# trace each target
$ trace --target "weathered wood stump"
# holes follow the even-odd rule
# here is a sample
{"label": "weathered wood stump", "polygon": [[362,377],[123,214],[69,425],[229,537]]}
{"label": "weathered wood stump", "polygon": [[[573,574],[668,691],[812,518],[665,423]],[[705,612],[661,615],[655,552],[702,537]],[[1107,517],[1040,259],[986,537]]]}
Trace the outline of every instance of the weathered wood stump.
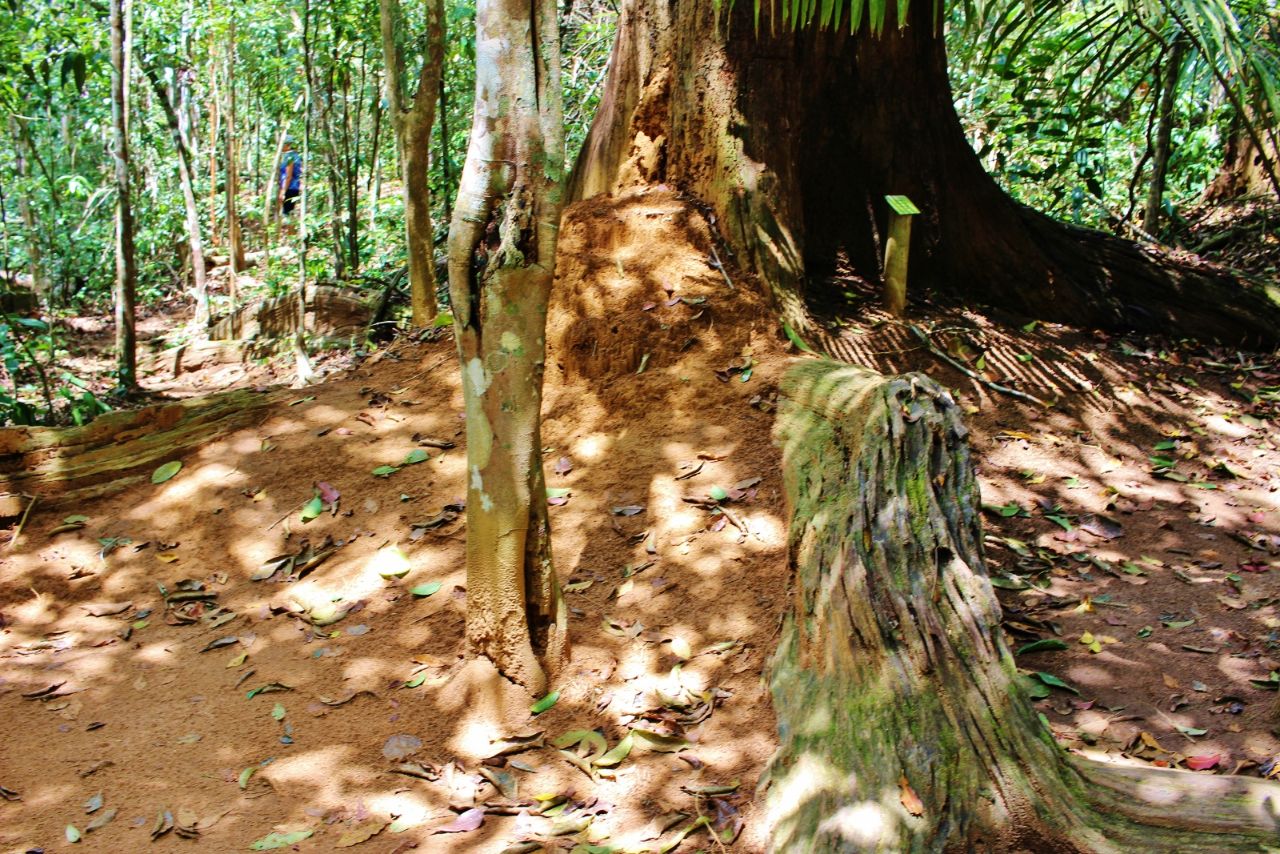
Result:
{"label": "weathered wood stump", "polygon": [[[298,296],[295,291],[283,296],[256,300],[215,322],[209,329],[208,336],[209,340],[242,340],[291,337],[298,329]],[[362,297],[351,290],[328,286],[319,286],[307,289],[307,333],[330,338],[363,334],[367,328],[373,311]]]}
{"label": "weathered wood stump", "polygon": [[824,361],[807,361],[792,368],[783,384],[776,433],[784,451],[794,601],[768,674],[779,718],[780,746],[768,772],[770,837],[775,851],[988,852],[1210,852],[1280,850],[1280,786],[1255,779],[1107,765],[1070,756],[1057,746],[1028,699],[1000,632],[1000,609],[984,570],[978,493],[963,421],[949,394],[922,374],[888,378],[863,369]]}

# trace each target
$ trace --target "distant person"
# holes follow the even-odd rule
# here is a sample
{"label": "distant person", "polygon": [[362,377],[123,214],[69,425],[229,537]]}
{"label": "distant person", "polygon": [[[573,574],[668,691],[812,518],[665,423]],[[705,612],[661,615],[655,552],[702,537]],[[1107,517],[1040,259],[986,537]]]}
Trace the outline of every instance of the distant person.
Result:
{"label": "distant person", "polygon": [[301,191],[303,162],[300,154],[294,150],[292,140],[285,138],[279,170],[280,210],[286,222],[289,221]]}

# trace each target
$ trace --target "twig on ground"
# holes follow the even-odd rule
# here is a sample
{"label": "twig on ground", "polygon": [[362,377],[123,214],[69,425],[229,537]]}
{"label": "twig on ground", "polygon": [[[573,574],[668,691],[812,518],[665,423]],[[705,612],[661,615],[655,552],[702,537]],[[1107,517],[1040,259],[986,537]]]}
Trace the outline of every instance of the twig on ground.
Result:
{"label": "twig on ground", "polygon": [[1032,395],[988,380],[935,346],[925,333],[917,326],[909,323],[909,328],[923,343],[930,352],[973,380],[993,390],[1027,402],[1033,403],[1043,408],[1047,408],[1051,405]]}
{"label": "twig on ground", "polygon": [[15,531],[13,536],[7,545],[7,549],[11,549],[15,547],[23,532],[25,526],[32,511],[38,500],[38,496],[30,496],[30,500],[24,511]]}
{"label": "twig on ground", "polygon": [[712,257],[712,261],[711,266],[720,271],[730,291],[736,290],[716,250],[714,236],[710,242],[710,249]]}

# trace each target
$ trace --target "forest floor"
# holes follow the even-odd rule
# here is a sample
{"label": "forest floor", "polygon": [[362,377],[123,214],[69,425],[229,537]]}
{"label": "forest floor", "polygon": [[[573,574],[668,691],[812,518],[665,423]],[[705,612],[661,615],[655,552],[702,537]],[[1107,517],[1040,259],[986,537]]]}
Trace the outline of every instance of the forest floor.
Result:
{"label": "forest floor", "polygon": [[[755,789],[776,742],[776,721],[762,672],[789,596],[780,457],[770,438],[778,379],[796,353],[786,345],[751,282],[733,275],[733,290],[709,263],[709,235],[700,214],[670,194],[657,192],[579,204],[565,222],[549,345],[544,434],[557,563],[570,605],[571,660],[555,682],[559,701],[537,716],[517,690],[493,695],[481,669],[463,659],[463,422],[452,341],[398,342],[267,411],[260,423],[188,453],[177,476],[79,506],[38,510],[0,562],[0,852],[70,850],[68,832],[96,851],[179,848],[193,834],[209,852],[278,843],[304,851],[501,851],[524,840],[544,840],[549,851],[591,843],[627,850],[718,850],[703,824],[738,838],[734,850],[763,851],[765,799]],[[980,313],[919,303],[907,325],[885,318],[865,289],[834,281],[819,345],[839,357],[884,371],[923,370],[951,387],[969,415],[988,523],[987,558],[1005,608],[1010,645],[1030,677],[1041,709],[1063,746],[1115,761],[1183,765],[1210,773],[1273,774],[1280,750],[1275,702],[1280,666],[1280,367],[1272,356],[1084,332],[1056,325],[1003,326]],[[180,395],[222,382],[253,385],[290,379],[288,363],[193,379],[184,390],[144,377],[153,391]],[[1054,405],[1036,406],[973,381],[926,348],[911,326],[968,369]],[[705,499],[716,486],[729,492],[731,518]]]}

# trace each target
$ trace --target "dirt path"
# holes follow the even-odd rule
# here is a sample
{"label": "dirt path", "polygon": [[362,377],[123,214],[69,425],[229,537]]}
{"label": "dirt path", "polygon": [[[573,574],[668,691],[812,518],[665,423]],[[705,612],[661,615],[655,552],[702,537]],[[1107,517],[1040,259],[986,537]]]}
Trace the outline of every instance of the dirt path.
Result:
{"label": "dirt path", "polygon": [[[91,850],[177,849],[195,832],[204,851],[240,851],[271,833],[296,833],[296,851],[502,851],[523,838],[563,851],[591,843],[655,850],[694,829],[680,850],[711,849],[698,815],[751,852],[764,850],[758,780],[775,745],[775,719],[760,674],[789,596],[778,451],[770,443],[773,390],[789,356],[748,281],[731,290],[711,266],[702,218],[667,193],[579,205],[563,228],[561,273],[549,328],[545,441],[557,560],[571,608],[572,660],[556,683],[560,699],[538,717],[514,694],[491,695],[461,654],[465,598],[461,403],[451,342],[396,347],[270,411],[261,423],[188,455],[177,477],[84,506],[35,515],[18,549],[0,554],[0,785],[22,799],[0,802],[0,851],[72,850],[64,834],[113,817],[77,844]],[[1048,640],[1017,659],[1038,684],[1041,708],[1065,746],[1125,761],[1184,762],[1217,773],[1271,774],[1277,752],[1270,673],[1277,661],[1280,444],[1271,399],[1280,370],[1253,356],[1092,337],[1054,326],[1011,332],[976,314],[936,309],[915,322],[958,360],[1058,405],[1048,410],[1012,400],[964,377],[850,291],[859,319],[832,330],[822,343],[840,356],[887,371],[923,370],[952,385],[970,412],[990,530],[988,560],[1005,602],[1012,647]],[[546,743],[485,763],[511,736],[580,739],[568,758]],[[582,761],[619,745],[631,732],[632,751],[614,765]],[[704,503],[715,486],[730,492],[733,522]],[[384,578],[397,561],[389,546],[408,556],[408,575]],[[304,505],[319,492],[322,512],[304,523]],[[516,814],[540,803],[549,817]]]}
{"label": "dirt path", "polygon": [[[762,849],[753,788],[775,742],[772,710],[758,676],[786,597],[780,486],[769,412],[750,404],[784,364],[774,341],[751,326],[761,307],[702,264],[688,210],[667,196],[618,211],[635,238],[667,247],[633,258],[592,242],[592,227],[566,227],[565,243],[580,259],[563,274],[597,303],[556,306],[546,423],[548,483],[563,494],[553,509],[557,562],[568,589],[574,649],[554,707],[536,718],[504,697],[487,697],[460,658],[465,599],[461,521],[450,508],[464,496],[464,453],[435,446],[463,440],[452,343],[399,348],[272,411],[263,423],[188,455],[177,477],[88,506],[35,515],[17,552],[5,556],[0,584],[0,716],[5,722],[0,784],[23,798],[0,806],[0,850],[63,850],[67,824],[80,831],[112,809],[115,817],[80,843],[104,851],[136,849],[160,825],[195,826],[204,851],[240,851],[271,832],[312,832],[298,850],[325,851],[378,829],[362,850],[501,850],[519,838],[591,825],[562,839],[641,843],[648,836],[668,842],[706,813],[745,850]],[[634,728],[632,754],[591,777],[548,745],[513,756],[499,768],[480,764],[504,737],[541,732],[549,739],[593,728],[612,749]],[[479,804],[532,803],[535,794],[564,798],[557,820],[492,814],[463,840],[434,834]],[[618,324],[609,339],[651,353],[646,366],[574,354],[583,316],[594,313]],[[716,485],[737,491],[734,516],[747,532],[683,498],[704,499]],[[321,481],[340,494],[336,511],[302,523],[302,507]],[[721,381],[715,372],[741,360],[743,345],[756,345],[763,363],[748,380]],[[251,580],[272,557],[295,554],[295,582]],[[383,579],[388,545],[400,548],[413,568],[403,579]],[[666,350],[654,330],[690,329],[698,346]],[[167,605],[159,588],[214,598]],[[380,478],[373,470],[402,463],[418,450],[431,456]],[[157,851],[185,845],[175,827],[154,841]],[[53,533],[72,512],[89,517],[82,529]],[[419,762],[423,780],[390,772],[401,761]],[[331,542],[339,549],[313,567],[298,566]],[[725,787],[716,799],[689,793],[705,786]],[[478,774],[484,767],[506,792]]]}

